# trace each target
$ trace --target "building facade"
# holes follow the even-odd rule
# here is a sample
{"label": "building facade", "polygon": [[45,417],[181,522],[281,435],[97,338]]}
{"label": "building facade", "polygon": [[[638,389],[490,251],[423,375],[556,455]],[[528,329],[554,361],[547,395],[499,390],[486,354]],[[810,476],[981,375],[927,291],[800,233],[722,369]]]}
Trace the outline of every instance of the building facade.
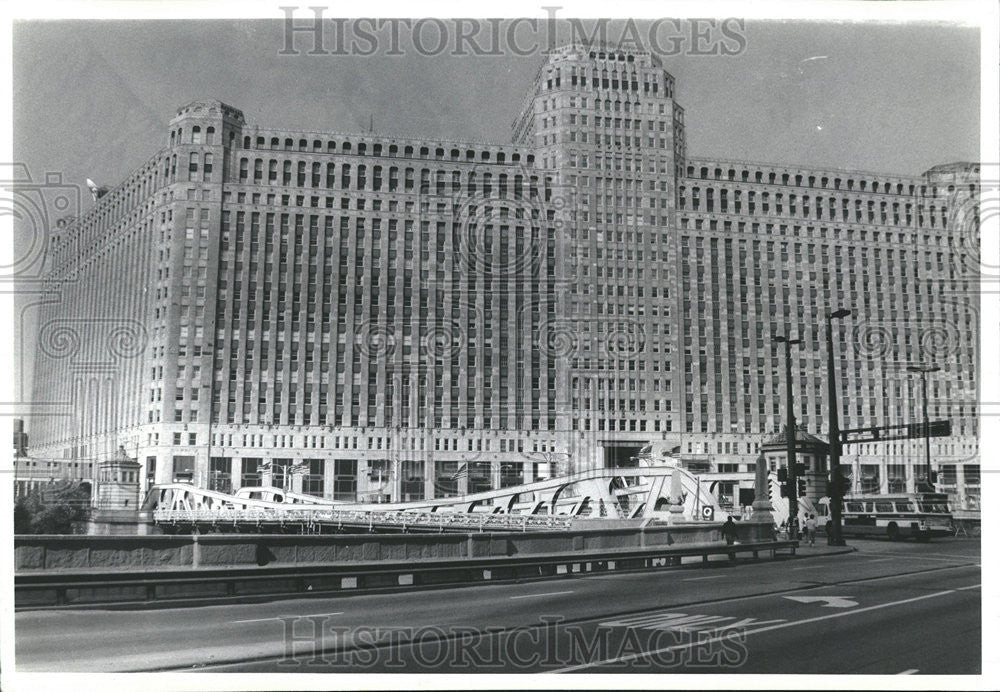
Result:
{"label": "building facade", "polygon": [[[189,103],[168,124],[163,149],[52,239],[48,275],[62,297],[41,309],[34,399],[65,404],[65,415],[31,420],[32,454],[62,459],[109,459],[120,445],[139,460],[145,484],[182,479],[225,490],[256,483],[266,470],[281,484],[294,464],[309,464],[304,491],[329,497],[414,499],[509,485],[585,466],[625,463],[652,439],[677,447],[691,467],[733,473],[751,471],[762,440],[784,423],[783,357],[772,338],[787,331],[804,341],[794,352],[796,422],[821,435],[826,427],[825,313],[842,306],[854,312],[835,328],[842,428],[919,422],[924,401],[907,365],[932,362],[943,368],[930,379],[929,417],[953,420],[953,436],[932,441],[939,482],[963,501],[978,494],[977,393],[978,166],[952,163],[911,177],[689,158],[674,79],[651,54],[575,44],[551,52],[536,74],[507,145],[279,130],[248,123],[240,110],[214,100]],[[843,461],[883,487],[912,486],[924,454],[921,440],[848,446]]]}

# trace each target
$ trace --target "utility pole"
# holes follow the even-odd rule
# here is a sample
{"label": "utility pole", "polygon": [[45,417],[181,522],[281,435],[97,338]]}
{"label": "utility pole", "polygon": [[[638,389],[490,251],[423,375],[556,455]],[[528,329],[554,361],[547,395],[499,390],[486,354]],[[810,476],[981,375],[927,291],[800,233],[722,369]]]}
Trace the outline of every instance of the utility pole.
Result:
{"label": "utility pole", "polygon": [[795,540],[798,536],[798,498],[797,477],[795,465],[796,455],[795,447],[796,439],[791,360],[791,345],[801,343],[801,339],[791,339],[786,336],[776,336],[773,341],[785,344],[786,426],[787,451],[786,455],[787,463],[789,522],[788,527],[790,539]]}
{"label": "utility pole", "polygon": [[932,480],[931,457],[930,452],[930,432],[928,408],[928,395],[927,374],[937,372],[942,368],[935,365],[919,365],[917,366],[908,366],[907,371],[921,374],[922,385],[923,407],[923,434],[925,441],[925,459],[926,471],[925,482],[930,492],[934,492],[935,489]]}
{"label": "utility pole", "polygon": [[837,396],[834,345],[832,321],[849,316],[852,312],[847,309],[839,309],[826,316],[826,330],[828,358],[827,366],[828,372],[829,431],[830,487],[831,529],[828,536],[828,544],[834,546],[846,545],[842,535],[842,509],[843,499],[840,472],[841,445],[839,423],[839,408]]}

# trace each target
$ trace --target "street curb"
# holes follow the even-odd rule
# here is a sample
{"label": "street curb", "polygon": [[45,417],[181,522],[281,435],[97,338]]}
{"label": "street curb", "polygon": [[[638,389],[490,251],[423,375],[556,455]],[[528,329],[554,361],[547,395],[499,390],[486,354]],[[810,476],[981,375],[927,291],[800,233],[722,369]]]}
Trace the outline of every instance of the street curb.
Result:
{"label": "street curb", "polygon": [[811,558],[840,555],[858,552],[858,548],[853,546],[846,546],[836,550],[812,554],[800,554],[800,552],[804,547],[800,545],[797,549],[795,555],[789,556],[788,559]]}

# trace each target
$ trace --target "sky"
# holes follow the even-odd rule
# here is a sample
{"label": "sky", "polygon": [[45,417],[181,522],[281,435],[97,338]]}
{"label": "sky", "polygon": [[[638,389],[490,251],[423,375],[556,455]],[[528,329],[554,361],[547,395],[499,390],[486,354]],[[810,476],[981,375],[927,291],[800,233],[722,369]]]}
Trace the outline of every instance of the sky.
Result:
{"label": "sky", "polygon": [[[542,58],[540,54],[464,55],[417,55],[407,30],[402,32],[399,55],[390,55],[387,31],[377,37],[374,55],[309,55],[313,38],[298,33],[293,39],[298,55],[283,55],[285,24],[279,20],[101,21],[18,21],[13,26],[14,156],[36,181],[56,171],[67,184],[81,187],[84,210],[91,204],[83,183],[88,178],[113,187],[167,143],[167,124],[179,106],[197,99],[214,97],[242,110],[251,124],[337,133],[373,130],[382,134],[479,141],[509,142],[510,128]],[[698,55],[693,40],[682,40],[682,50],[663,58],[664,68],[676,78],[676,100],[685,110],[688,156],[916,175],[937,164],[979,158],[979,30],[954,24],[746,21],[739,32],[736,55]],[[515,34],[547,48],[544,27],[536,34]],[[17,387],[30,382],[30,358],[25,358]],[[609,25],[609,38],[622,36],[623,22]],[[323,47],[337,47],[329,24]],[[569,37],[568,25],[558,24],[559,39]],[[423,43],[434,46],[435,31],[427,31]],[[15,249],[27,240],[15,232]],[[304,5],[296,21],[310,18]]]}

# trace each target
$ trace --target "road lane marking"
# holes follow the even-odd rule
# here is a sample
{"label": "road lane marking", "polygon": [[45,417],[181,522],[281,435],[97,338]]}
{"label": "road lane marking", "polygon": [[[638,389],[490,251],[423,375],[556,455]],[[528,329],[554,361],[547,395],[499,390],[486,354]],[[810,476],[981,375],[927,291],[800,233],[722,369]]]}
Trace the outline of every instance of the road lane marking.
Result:
{"label": "road lane marking", "polygon": [[871,564],[888,561],[892,561],[896,558],[883,558],[872,560],[867,561],[865,564]]}
{"label": "road lane marking", "polygon": [[[822,616],[793,621],[777,623],[744,631],[744,636],[797,626],[836,618],[845,617],[893,606],[901,605],[955,593],[954,588],[942,591],[910,598]],[[553,671],[563,673],[576,671],[619,663],[625,663],[673,651],[686,649],[722,641],[727,635],[723,634],[706,639],[698,639],[693,641],[644,652],[571,666]]]}
{"label": "road lane marking", "polygon": [[728,575],[713,575],[711,576],[706,576],[694,578],[689,578],[681,580],[683,581],[695,581],[713,579],[722,578]]}
{"label": "road lane marking", "polygon": [[509,597],[510,600],[541,597],[558,595],[571,594],[575,591],[570,590],[568,591],[550,592],[546,593],[534,594],[530,594],[517,596],[513,596]]}
{"label": "road lane marking", "polygon": [[338,615],[343,615],[342,611],[337,612],[312,614],[291,615],[279,616],[275,616],[264,618],[247,619],[231,621],[233,623],[246,623],[272,621],[282,621],[291,618],[303,618],[322,617]]}
{"label": "road lane marking", "polygon": [[977,560],[978,558],[974,556],[965,556],[963,557],[957,556],[949,558],[923,555],[909,555],[897,554],[885,559],[895,559],[900,558],[904,559],[925,560],[930,560],[950,562],[962,561],[973,562]]}
{"label": "road lane marking", "polygon": [[919,669],[908,669],[897,674],[900,675],[909,675],[914,674],[919,672]]}
{"label": "road lane marking", "polygon": [[973,589],[977,588],[981,588],[981,584],[977,584],[968,586],[961,587],[957,587],[956,590],[959,591]]}
{"label": "road lane marking", "polygon": [[852,600],[852,597],[832,596],[783,596],[787,599],[803,603],[815,603],[824,602],[822,607],[839,608],[845,608],[854,607],[858,605],[857,601]]}

